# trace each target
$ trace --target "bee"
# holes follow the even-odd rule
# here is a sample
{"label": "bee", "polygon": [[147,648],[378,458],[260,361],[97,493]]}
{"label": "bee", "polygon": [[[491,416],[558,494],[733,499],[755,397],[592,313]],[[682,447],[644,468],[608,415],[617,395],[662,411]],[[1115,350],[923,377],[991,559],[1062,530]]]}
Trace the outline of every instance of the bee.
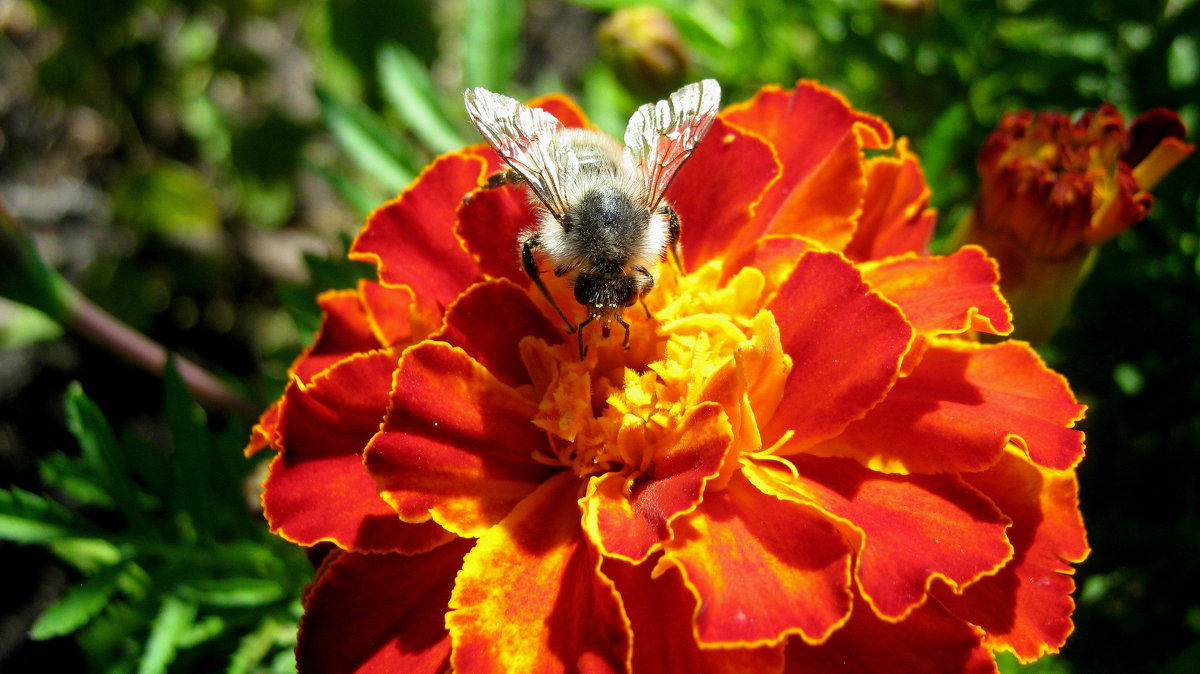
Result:
{"label": "bee", "polygon": [[[577,332],[581,361],[586,355],[582,328],[599,321],[604,339],[609,336],[612,321],[624,328],[623,348],[629,349],[630,327],[623,317],[625,309],[643,300],[655,285],[655,272],[669,249],[679,267],[680,218],[663,196],[678,171],[710,129],[720,106],[720,89],[717,81],[709,79],[684,86],[664,100],[639,106],[628,122],[623,145],[598,130],[567,128],[551,114],[479,87],[464,92],[466,110],[475,126],[508,167],[488,178],[487,187],[495,188],[505,184],[528,187],[538,220],[519,235],[519,254],[523,270],[563,320],[568,334]],[[587,317],[577,325],[572,324],[546,288],[535,252],[547,258],[556,276],[569,278],[576,301],[587,309]]]}

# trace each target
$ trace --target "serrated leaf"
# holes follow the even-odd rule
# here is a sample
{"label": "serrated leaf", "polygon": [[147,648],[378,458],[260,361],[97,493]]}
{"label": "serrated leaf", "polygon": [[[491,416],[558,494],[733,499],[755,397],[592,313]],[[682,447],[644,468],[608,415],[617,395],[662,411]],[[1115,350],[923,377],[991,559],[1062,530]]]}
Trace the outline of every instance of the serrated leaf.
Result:
{"label": "serrated leaf", "polygon": [[81,456],[100,474],[103,485],[117,509],[127,520],[135,531],[149,532],[150,529],[137,495],[137,487],[134,481],[125,456],[110,426],[97,406],[86,395],[77,381],[69,386],[66,398],[66,407],[68,428],[81,447]]}
{"label": "serrated leaf", "polygon": [[97,535],[98,531],[89,523],[81,519],[63,505],[19,488],[14,487],[8,490],[0,490],[0,539],[23,543],[44,543],[71,538],[87,538]]}
{"label": "serrated leaf", "polygon": [[165,672],[175,657],[181,641],[193,625],[197,611],[197,604],[173,596],[166,596],[154,620],[139,663],[138,674],[159,674]]}
{"label": "serrated leaf", "polygon": [[284,589],[277,581],[257,578],[223,578],[193,582],[188,585],[188,589],[193,592],[198,604],[221,607],[242,607],[264,605],[275,601],[284,596]]}
{"label": "serrated leaf", "polygon": [[326,126],[349,156],[364,172],[374,177],[389,191],[398,192],[415,177],[415,171],[405,160],[403,149],[386,125],[366,109],[351,109],[324,95],[319,95]]}
{"label": "serrated leaf", "polygon": [[164,400],[168,428],[170,432],[172,452],[170,460],[176,509],[186,512],[199,530],[211,535],[216,514],[215,510],[220,507],[219,496],[212,488],[212,466],[205,453],[211,450],[203,410],[193,401],[175,366],[174,358],[169,358],[163,373]]}
{"label": "serrated leaf", "polygon": [[394,112],[430,150],[438,154],[464,146],[465,142],[449,121],[427,67],[413,54],[401,46],[392,44],[382,47],[377,58],[379,77],[384,96]]}
{"label": "serrated leaf", "polygon": [[38,464],[39,474],[44,484],[61,492],[67,500],[80,505],[110,509],[114,507],[112,499],[100,484],[100,478],[93,466],[86,462],[56,451],[43,457]]}
{"label": "serrated leaf", "polygon": [[117,564],[102,569],[69,590],[63,597],[46,609],[30,629],[30,637],[35,640],[44,640],[72,633],[84,626],[104,608],[119,588],[118,581],[125,568],[125,564]]}
{"label": "serrated leaf", "polygon": [[220,636],[225,632],[228,625],[226,620],[219,616],[213,615],[208,615],[196,622],[180,636],[177,645],[180,649],[187,649]]}

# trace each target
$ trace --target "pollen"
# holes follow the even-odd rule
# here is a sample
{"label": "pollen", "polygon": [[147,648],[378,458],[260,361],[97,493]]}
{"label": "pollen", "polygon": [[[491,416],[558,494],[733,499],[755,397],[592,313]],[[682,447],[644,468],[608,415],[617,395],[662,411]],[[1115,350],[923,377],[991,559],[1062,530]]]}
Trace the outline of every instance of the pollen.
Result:
{"label": "pollen", "polygon": [[656,457],[670,448],[679,423],[688,410],[713,399],[722,404],[739,435],[739,450],[750,453],[762,450],[746,387],[762,387],[764,382],[747,380],[744,363],[747,351],[761,351],[771,344],[777,345],[773,356],[782,366],[755,369],[781,379],[787,375],[786,357],[778,350],[775,323],[763,306],[768,298],[767,280],[759,270],[747,267],[725,280],[720,262],[714,261],[685,276],[664,264],[653,293],[646,297],[646,312],[631,309],[626,315],[631,324],[630,349],[623,349],[619,340],[593,341],[583,362],[571,340],[554,346],[530,337],[522,345],[523,357],[531,373],[539,408],[533,423],[548,434],[553,455],[535,457],[541,462],[568,467],[581,477],[611,472],[624,474],[628,485],[653,472]]}

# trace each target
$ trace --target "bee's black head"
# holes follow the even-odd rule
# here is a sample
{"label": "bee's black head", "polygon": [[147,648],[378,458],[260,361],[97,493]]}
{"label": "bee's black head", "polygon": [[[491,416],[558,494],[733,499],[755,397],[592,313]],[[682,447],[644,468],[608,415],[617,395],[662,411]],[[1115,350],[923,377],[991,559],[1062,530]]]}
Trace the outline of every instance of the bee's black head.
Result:
{"label": "bee's black head", "polygon": [[576,301],[590,309],[593,315],[602,316],[618,313],[626,307],[631,306],[638,300],[640,293],[639,283],[635,277],[621,274],[616,275],[581,272],[576,277],[574,283],[574,293]]}

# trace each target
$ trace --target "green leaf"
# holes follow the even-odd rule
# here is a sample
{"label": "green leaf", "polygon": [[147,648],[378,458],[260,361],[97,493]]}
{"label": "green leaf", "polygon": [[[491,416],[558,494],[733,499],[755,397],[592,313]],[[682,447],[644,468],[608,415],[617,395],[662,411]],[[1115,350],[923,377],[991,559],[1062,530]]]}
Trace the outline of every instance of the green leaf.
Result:
{"label": "green leaf", "polygon": [[950,202],[964,190],[966,181],[956,169],[959,151],[971,127],[971,122],[967,106],[961,102],[950,105],[934,122],[926,134],[914,143],[927,179],[931,186],[935,200],[935,205],[941,207]]}
{"label": "green leaf", "polygon": [[91,464],[76,457],[70,457],[60,452],[45,455],[38,464],[39,473],[44,485],[58,489],[70,501],[79,505],[97,507],[110,510],[114,508],[112,499],[102,486],[99,474]]}
{"label": "green leaf", "polygon": [[511,80],[518,64],[521,26],[523,18],[523,6],[514,4],[506,0],[468,0],[465,13],[464,38],[465,49],[463,65],[466,85],[471,86],[481,86],[496,91],[506,91],[511,89]]}
{"label": "green leaf", "polygon": [[382,47],[378,56],[379,77],[384,96],[394,112],[431,151],[441,153],[461,147],[466,144],[463,139],[449,122],[428,68],[411,52],[399,45],[392,44]]}
{"label": "green leaf", "polygon": [[284,624],[272,617],[268,616],[259,623],[258,627],[241,640],[236,650],[230,658],[227,674],[247,674],[258,669],[258,666],[278,642],[281,630],[295,631],[295,625]]}
{"label": "green leaf", "polygon": [[174,659],[180,643],[192,627],[196,617],[197,605],[174,596],[166,596],[153,622],[138,668],[138,674],[156,674],[163,673]]}
{"label": "green leaf", "polygon": [[284,596],[284,589],[278,581],[259,578],[224,578],[192,582],[187,585],[187,589],[193,593],[197,602],[202,605],[221,607],[243,607],[264,605],[276,601]]}
{"label": "green leaf", "polygon": [[69,634],[79,629],[100,613],[119,588],[118,579],[125,569],[125,564],[117,564],[104,568],[83,580],[80,584],[72,588],[58,601],[52,605],[39,617],[30,630],[30,637],[35,640],[44,640]]}
{"label": "green leaf", "polygon": [[91,524],[84,521],[63,505],[19,488],[14,487],[8,490],[0,490],[0,539],[23,543],[42,543],[71,538],[86,538],[100,534]]}
{"label": "green leaf", "polygon": [[214,451],[210,445],[203,411],[192,399],[175,366],[173,357],[169,357],[163,375],[165,408],[172,449],[170,460],[175,508],[187,513],[198,529],[208,534],[213,532],[216,511],[221,505],[220,494],[213,491],[212,463],[206,460],[205,452]]}
{"label": "green leaf", "polygon": [[63,330],[59,323],[39,309],[23,304],[10,301],[0,297],[0,350],[14,350],[45,341],[55,339],[63,334]]}
{"label": "green leaf", "polygon": [[82,457],[100,474],[103,486],[119,512],[125,516],[134,530],[148,532],[150,528],[138,499],[137,488],[123,452],[112,430],[100,410],[84,393],[77,381],[69,386],[66,398],[67,426],[80,445]]}
{"label": "green leaf", "polygon": [[345,204],[351,208],[359,217],[365,219],[376,207],[380,205],[388,198],[386,194],[380,193],[374,193],[363,186],[360,182],[350,179],[338,171],[326,167],[312,166],[310,167],[326,180]]}
{"label": "green leaf", "polygon": [[72,316],[77,294],[67,281],[43,260],[32,239],[0,202],[0,270],[0,295],[37,309],[53,319],[63,322]]}
{"label": "green leaf", "polygon": [[209,179],[190,166],[169,160],[161,160],[143,172],[128,174],[117,184],[113,194],[114,219],[131,224],[144,232],[154,232],[177,242],[207,246],[213,244],[220,235],[220,214],[217,194]]}
{"label": "green leaf", "polygon": [[385,124],[364,107],[352,109],[342,105],[328,96],[318,92],[322,107],[326,126],[349,156],[364,172],[374,177],[389,191],[397,192],[415,178],[415,172],[402,146],[398,143],[395,133],[389,130]]}

